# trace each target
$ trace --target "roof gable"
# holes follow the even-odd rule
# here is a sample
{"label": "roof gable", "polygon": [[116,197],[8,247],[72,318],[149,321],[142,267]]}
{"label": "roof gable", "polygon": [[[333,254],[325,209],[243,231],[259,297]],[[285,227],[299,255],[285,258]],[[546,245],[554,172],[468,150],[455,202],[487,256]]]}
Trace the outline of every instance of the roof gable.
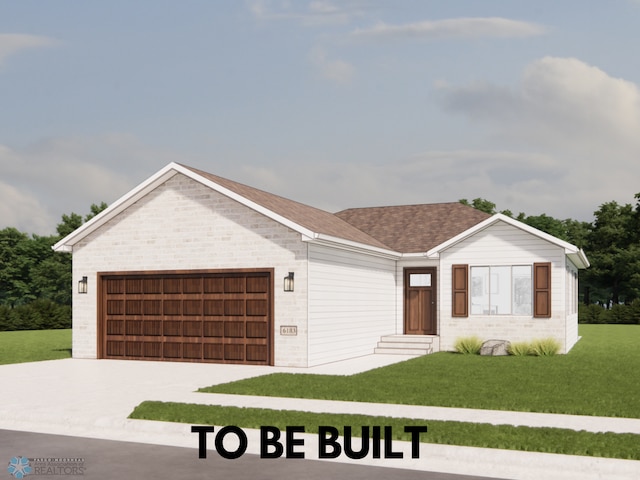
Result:
{"label": "roof gable", "polygon": [[337,213],[336,215],[384,243],[394,250],[404,253],[422,253],[427,251],[490,217],[490,215],[469,206],[464,205],[458,202],[447,203],[395,206],[347,209]]}
{"label": "roof gable", "polygon": [[385,244],[336,216],[328,212],[205,172],[179,164],[171,163],[116,201],[108,208],[54,245],[55,251],[71,251],[73,246],[151,191],[177,174],[182,174],[237,201],[298,232],[308,239],[317,239],[336,242],[345,241],[357,246],[362,246],[383,251],[388,254],[395,254]]}
{"label": "roof gable", "polygon": [[441,252],[454,245],[499,222],[503,222],[537,237],[563,249],[565,253],[578,268],[587,268],[590,264],[583,250],[565,241],[498,212],[492,216],[449,239],[427,251],[425,256],[432,257],[437,257]]}

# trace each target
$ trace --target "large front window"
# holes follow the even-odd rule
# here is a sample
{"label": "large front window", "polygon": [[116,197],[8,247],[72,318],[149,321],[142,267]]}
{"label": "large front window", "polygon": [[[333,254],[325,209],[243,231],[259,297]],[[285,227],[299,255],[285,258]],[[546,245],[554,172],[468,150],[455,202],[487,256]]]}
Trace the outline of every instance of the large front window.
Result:
{"label": "large front window", "polygon": [[480,315],[532,315],[532,271],[531,266],[515,265],[517,266],[471,266],[471,314]]}

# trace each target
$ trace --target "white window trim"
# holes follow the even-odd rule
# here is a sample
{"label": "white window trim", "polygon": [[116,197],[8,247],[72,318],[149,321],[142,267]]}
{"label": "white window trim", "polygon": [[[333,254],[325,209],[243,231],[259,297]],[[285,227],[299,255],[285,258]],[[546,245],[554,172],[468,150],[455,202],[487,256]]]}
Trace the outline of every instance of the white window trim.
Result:
{"label": "white window trim", "polygon": [[[533,264],[515,263],[517,264],[485,264],[469,265],[469,316],[474,316],[478,317],[482,316],[501,317],[529,317],[533,316]],[[499,267],[510,267],[510,280],[509,301],[510,309],[509,313],[503,313],[495,312],[491,300],[492,289],[491,280],[494,276],[491,272],[491,268],[496,268]],[[513,277],[513,267],[526,267],[530,268],[530,273],[529,277],[531,286],[531,291],[529,309],[529,313],[524,314],[520,313],[513,313],[513,292],[514,288]],[[489,282],[486,295],[488,296],[488,310],[481,313],[474,312],[473,295],[473,268],[489,268],[488,274]]]}

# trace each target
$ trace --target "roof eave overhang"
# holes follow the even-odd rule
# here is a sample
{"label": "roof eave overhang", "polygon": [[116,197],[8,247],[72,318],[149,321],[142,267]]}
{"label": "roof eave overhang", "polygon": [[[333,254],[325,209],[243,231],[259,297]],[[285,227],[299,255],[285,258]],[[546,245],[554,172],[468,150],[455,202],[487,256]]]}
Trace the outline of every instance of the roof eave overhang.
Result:
{"label": "roof eave overhang", "polygon": [[402,253],[401,257],[404,259],[422,259],[426,257],[428,258],[435,259],[439,258],[439,253],[436,253],[430,256],[428,252],[411,252],[409,253]]}
{"label": "roof eave overhang", "polygon": [[565,250],[566,254],[575,266],[580,269],[585,269],[589,267],[590,263],[586,255],[582,249],[578,249],[571,251]]}
{"label": "roof eave overhang", "polygon": [[311,236],[302,236],[303,240],[311,244],[326,246],[379,257],[395,260],[397,260],[402,257],[401,253],[395,251],[374,246],[352,241],[329,235],[317,233],[315,233]]}

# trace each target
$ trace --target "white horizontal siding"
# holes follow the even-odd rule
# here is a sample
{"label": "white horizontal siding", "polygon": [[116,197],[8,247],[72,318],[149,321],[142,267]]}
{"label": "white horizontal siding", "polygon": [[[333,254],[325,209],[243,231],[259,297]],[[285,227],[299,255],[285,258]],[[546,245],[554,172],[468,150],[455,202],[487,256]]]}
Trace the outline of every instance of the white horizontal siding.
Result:
{"label": "white horizontal siding", "polygon": [[[566,275],[567,279],[566,286],[566,304],[567,314],[566,331],[565,348],[567,352],[573,347],[578,340],[578,315],[577,311],[578,307],[578,282],[577,277],[574,281],[573,276],[578,274],[578,269],[571,261],[567,261],[567,270]],[[573,301],[569,298],[574,295],[575,297]],[[574,288],[574,283],[575,281],[575,291]]]}
{"label": "white horizontal siding", "polygon": [[[563,346],[564,351],[567,347],[567,337],[573,327],[566,324],[575,320],[567,317],[565,295],[566,282],[565,273],[566,257],[563,249],[536,236],[503,222],[499,222],[452,246],[441,254],[440,285],[440,323],[441,349],[451,350],[457,337],[477,335],[483,339],[503,339],[513,341],[529,341],[535,338],[554,336]],[[451,277],[453,264],[466,264],[470,266],[493,265],[531,265],[536,262],[552,262],[552,318],[533,318],[533,316],[493,316],[471,315],[464,318],[452,317]]]}
{"label": "white horizontal siding", "polygon": [[339,250],[315,245],[309,245],[309,338],[309,366],[321,364],[373,353],[374,348],[382,335],[394,333],[396,300],[395,293],[395,261],[343,250]]}

